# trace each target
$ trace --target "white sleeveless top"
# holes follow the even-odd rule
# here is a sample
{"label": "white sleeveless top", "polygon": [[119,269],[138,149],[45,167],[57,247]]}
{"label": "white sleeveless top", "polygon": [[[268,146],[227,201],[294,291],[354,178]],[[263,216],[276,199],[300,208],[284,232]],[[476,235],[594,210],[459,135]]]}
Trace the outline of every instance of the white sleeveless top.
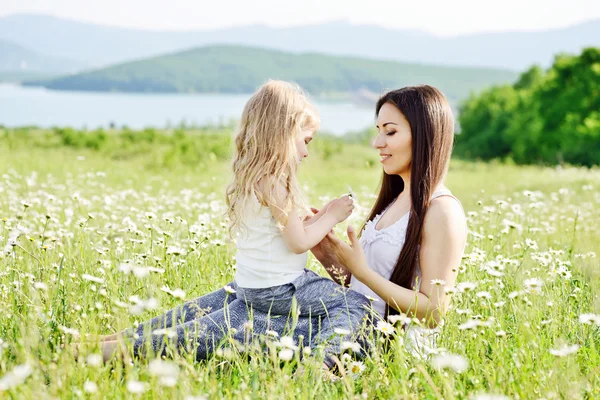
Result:
{"label": "white sleeveless top", "polygon": [[243,288],[264,288],[286,284],[291,282],[303,274],[307,261],[308,253],[296,254],[287,247],[280,230],[269,208],[260,204],[257,197],[253,196],[248,200],[244,214],[244,222],[247,230],[236,238],[236,266],[235,281],[237,285]]}
{"label": "white sleeveless top", "polygon": [[[376,226],[383,215],[391,205],[390,203],[381,214],[376,215],[374,219],[367,222],[360,238],[360,244],[364,251],[368,266],[383,277],[389,280],[404,244],[409,216],[409,212],[390,226],[377,230]],[[423,356],[429,354],[433,350],[439,329],[429,329],[410,324],[406,329],[406,346],[414,354]],[[350,286],[353,290],[376,299],[371,305],[382,317],[385,313],[386,302],[367,286],[352,276]],[[431,196],[432,200],[441,196],[450,196],[457,200],[447,188],[440,187]],[[421,270],[417,263],[415,274],[416,283],[415,288],[419,289],[421,277]]]}

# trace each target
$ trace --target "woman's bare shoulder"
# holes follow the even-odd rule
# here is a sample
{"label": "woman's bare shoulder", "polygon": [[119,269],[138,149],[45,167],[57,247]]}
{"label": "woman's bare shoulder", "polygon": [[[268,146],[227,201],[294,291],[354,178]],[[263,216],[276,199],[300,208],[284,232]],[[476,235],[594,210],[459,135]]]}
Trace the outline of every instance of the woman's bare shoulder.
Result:
{"label": "woman's bare shoulder", "polygon": [[456,231],[461,230],[466,232],[466,219],[464,211],[461,205],[457,199],[451,196],[441,196],[432,200],[429,208],[425,217],[424,226],[424,230],[435,229],[440,229],[452,231]]}

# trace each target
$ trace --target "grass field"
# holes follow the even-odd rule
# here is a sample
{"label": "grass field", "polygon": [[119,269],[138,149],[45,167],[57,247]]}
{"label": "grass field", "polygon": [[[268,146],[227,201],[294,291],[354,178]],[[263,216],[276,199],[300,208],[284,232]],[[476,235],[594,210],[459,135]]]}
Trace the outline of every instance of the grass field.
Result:
{"label": "grass field", "polygon": [[[98,144],[75,144],[64,135],[32,130],[0,132],[0,310],[0,398],[145,398],[152,399],[241,398],[490,398],[541,399],[600,398],[600,227],[600,169],[526,167],[453,161],[446,185],[461,199],[468,215],[470,234],[453,301],[445,320],[435,362],[411,358],[402,347],[403,331],[397,329],[390,347],[379,344],[361,363],[348,364],[349,372],[336,381],[321,378],[318,348],[307,359],[281,362],[273,357],[225,351],[203,363],[192,362],[192,356],[159,361],[98,365],[94,344],[85,349],[87,360],[74,361],[70,353],[60,349],[78,333],[111,333],[143,321],[182,302],[222,287],[233,278],[235,251],[228,242],[224,225],[224,188],[229,179],[227,128],[217,133],[158,133],[142,143],[130,138],[126,146],[117,133],[111,133]],[[365,146],[317,136],[310,158],[302,166],[301,177],[310,203],[316,206],[353,188],[359,205],[349,222],[359,227],[371,206],[381,173],[376,151]],[[306,365],[304,374],[294,374],[299,363]],[[310,266],[322,274],[326,273],[311,260]]]}

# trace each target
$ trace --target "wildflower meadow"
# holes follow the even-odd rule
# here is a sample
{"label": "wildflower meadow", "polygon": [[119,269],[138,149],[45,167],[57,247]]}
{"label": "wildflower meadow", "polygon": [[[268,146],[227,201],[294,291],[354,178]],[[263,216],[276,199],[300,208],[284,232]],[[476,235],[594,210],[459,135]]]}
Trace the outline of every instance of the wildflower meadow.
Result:
{"label": "wildflower meadow", "polygon": [[[455,288],[435,283],[453,296],[434,355],[417,359],[405,350],[402,317],[376,323],[372,331],[374,345],[364,357],[357,357],[359,343],[344,342],[343,369],[328,375],[321,370],[321,350],[276,334],[256,338],[256,346],[243,346],[228,339],[208,361],[196,362],[192,355],[139,360],[135,358],[104,364],[95,341],[87,341],[76,361],[71,345],[87,335],[109,334],[132,326],[187,301],[222,287],[233,279],[236,253],[226,231],[224,191],[230,176],[231,126],[192,131],[92,132],[26,129],[16,130],[0,129],[0,389],[0,398],[167,399],[259,398],[548,399],[600,399],[600,169],[590,168],[526,166],[453,160],[446,184],[463,203],[469,226],[468,242]],[[301,179],[309,204],[316,207],[351,190],[358,204],[353,216],[336,230],[343,237],[347,223],[359,228],[373,203],[381,175],[377,152],[364,143],[317,135],[309,148],[310,156],[301,167]],[[323,275],[327,272],[310,256],[308,267]]]}

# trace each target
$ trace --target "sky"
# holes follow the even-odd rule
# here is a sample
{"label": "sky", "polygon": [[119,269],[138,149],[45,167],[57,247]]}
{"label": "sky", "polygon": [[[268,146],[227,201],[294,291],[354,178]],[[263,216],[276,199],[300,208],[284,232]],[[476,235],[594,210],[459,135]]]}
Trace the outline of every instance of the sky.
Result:
{"label": "sky", "polygon": [[452,36],[479,32],[522,31],[542,30],[563,27],[594,19],[600,19],[600,0],[493,0],[313,0],[207,0],[0,0],[0,16],[18,13],[42,13],[82,21],[115,26],[159,30],[211,29],[256,24],[283,27],[344,20],[354,24],[373,24],[395,29],[415,29],[443,36]]}

